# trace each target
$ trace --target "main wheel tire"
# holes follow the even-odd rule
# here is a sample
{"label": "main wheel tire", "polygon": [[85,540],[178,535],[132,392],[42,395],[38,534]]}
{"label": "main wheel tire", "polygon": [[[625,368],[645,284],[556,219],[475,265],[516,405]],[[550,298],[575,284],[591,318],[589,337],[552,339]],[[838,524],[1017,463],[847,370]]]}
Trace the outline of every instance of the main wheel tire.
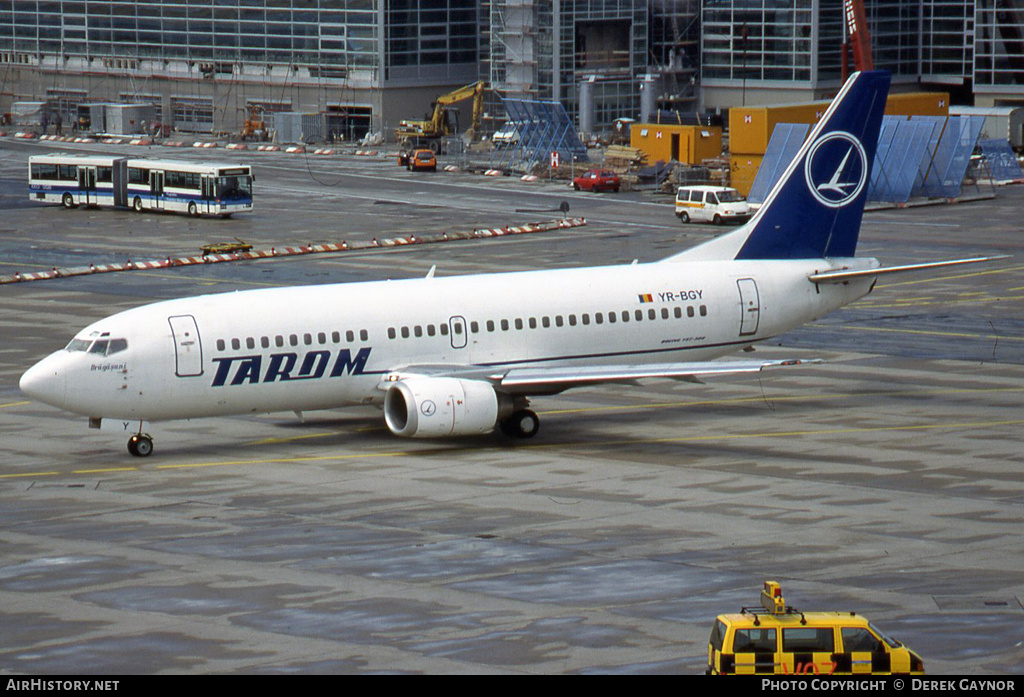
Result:
{"label": "main wheel tire", "polygon": [[690,218],[687,212],[684,211],[679,213],[679,218],[681,222],[685,224],[690,222]]}
{"label": "main wheel tire", "polygon": [[143,206],[141,198],[137,196],[133,201],[133,209],[137,212],[143,212]]}
{"label": "main wheel tire", "polygon": [[722,219],[720,215],[719,214],[715,214],[713,218],[713,224],[716,225],[721,225],[722,223]]}
{"label": "main wheel tire", "polygon": [[67,192],[63,194],[62,201],[62,205],[67,209],[71,209],[75,208],[74,197],[69,193]]}
{"label": "main wheel tire", "polygon": [[529,409],[524,409],[514,413],[500,423],[500,427],[503,433],[510,437],[525,439],[534,437],[539,430],[539,418],[536,413]]}
{"label": "main wheel tire", "polygon": [[198,209],[196,204],[194,201],[190,201],[188,205],[188,214],[191,216],[198,216]]}

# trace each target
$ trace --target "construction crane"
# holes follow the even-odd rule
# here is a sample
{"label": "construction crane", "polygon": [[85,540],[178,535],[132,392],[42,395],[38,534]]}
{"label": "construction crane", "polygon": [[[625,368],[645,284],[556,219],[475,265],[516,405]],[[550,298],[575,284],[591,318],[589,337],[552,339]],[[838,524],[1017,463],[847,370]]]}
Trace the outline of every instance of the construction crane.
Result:
{"label": "construction crane", "polygon": [[844,20],[844,41],[842,47],[842,80],[844,84],[850,74],[849,55],[852,49],[855,71],[873,70],[874,66],[870,38],[867,27],[866,15],[863,0],[844,0],[843,6]]}
{"label": "construction crane", "polygon": [[435,153],[440,151],[441,138],[457,133],[457,123],[454,128],[449,121],[448,114],[454,104],[472,98],[472,124],[467,134],[473,141],[479,136],[483,107],[484,81],[479,81],[438,97],[433,106],[433,114],[429,120],[402,120],[395,132],[396,138],[403,148],[408,149],[426,147],[432,149]]}

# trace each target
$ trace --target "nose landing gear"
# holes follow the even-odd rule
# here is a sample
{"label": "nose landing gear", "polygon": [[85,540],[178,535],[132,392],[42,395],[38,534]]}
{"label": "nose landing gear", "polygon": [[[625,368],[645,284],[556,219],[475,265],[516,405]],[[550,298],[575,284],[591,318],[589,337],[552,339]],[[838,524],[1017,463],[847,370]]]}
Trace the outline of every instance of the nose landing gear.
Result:
{"label": "nose landing gear", "polygon": [[147,434],[140,433],[134,435],[128,440],[127,447],[129,453],[134,456],[139,457],[147,457],[153,452],[153,442],[152,437]]}

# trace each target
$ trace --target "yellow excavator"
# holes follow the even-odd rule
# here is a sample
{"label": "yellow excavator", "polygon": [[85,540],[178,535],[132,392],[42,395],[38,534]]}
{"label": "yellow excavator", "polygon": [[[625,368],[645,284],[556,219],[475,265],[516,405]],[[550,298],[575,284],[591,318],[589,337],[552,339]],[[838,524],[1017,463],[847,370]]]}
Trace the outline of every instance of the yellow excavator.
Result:
{"label": "yellow excavator", "polygon": [[417,148],[429,148],[436,153],[440,151],[441,138],[455,134],[458,128],[449,121],[449,113],[456,114],[451,106],[459,102],[472,98],[472,124],[467,134],[472,141],[479,137],[483,107],[484,81],[479,81],[438,97],[433,106],[433,114],[429,120],[402,120],[395,132],[396,139],[405,151]]}

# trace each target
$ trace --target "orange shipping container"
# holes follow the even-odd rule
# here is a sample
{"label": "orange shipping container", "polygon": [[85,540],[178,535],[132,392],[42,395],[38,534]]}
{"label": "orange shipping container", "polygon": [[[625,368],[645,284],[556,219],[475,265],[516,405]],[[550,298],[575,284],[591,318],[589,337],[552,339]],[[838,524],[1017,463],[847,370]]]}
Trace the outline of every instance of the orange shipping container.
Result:
{"label": "orange shipping container", "polygon": [[660,161],[675,161],[688,164],[701,164],[704,160],[720,157],[722,152],[722,128],[715,126],[707,126],[668,124],[633,124],[630,129],[631,147],[641,150],[647,155],[649,164]]}

